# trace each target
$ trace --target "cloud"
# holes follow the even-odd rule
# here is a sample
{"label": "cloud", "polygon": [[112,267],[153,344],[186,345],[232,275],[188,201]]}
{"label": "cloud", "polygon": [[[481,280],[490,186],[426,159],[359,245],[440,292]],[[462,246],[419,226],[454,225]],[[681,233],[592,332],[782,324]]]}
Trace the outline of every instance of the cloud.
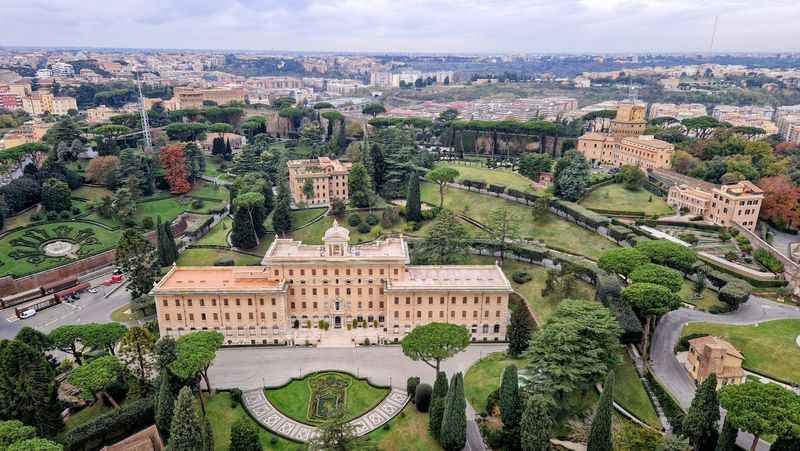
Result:
{"label": "cloud", "polygon": [[720,17],[715,49],[723,51],[776,51],[797,50],[796,25],[800,19],[800,2],[784,0],[753,1],[745,0],[420,0],[192,0],[3,0],[3,13],[0,17],[4,45],[186,48],[325,51],[466,52],[603,52],[698,51],[707,49],[715,15]]}

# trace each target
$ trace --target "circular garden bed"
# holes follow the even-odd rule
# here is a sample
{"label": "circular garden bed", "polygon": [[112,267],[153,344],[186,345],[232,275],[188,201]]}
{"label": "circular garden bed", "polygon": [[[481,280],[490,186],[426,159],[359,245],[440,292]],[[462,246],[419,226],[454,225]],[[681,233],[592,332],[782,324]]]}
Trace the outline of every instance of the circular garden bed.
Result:
{"label": "circular garden bed", "polygon": [[18,277],[60,266],[114,248],[118,240],[117,234],[95,224],[78,220],[72,220],[67,222],[55,222],[25,227],[0,236],[0,276],[11,275]]}
{"label": "circular garden bed", "polygon": [[390,392],[390,388],[373,386],[365,379],[360,379],[348,373],[333,371],[311,373],[300,379],[293,379],[285,385],[277,388],[266,388],[265,393],[270,403],[283,414],[299,422],[314,426],[319,425],[333,418],[341,415],[344,421],[348,421],[357,418],[377,406]]}

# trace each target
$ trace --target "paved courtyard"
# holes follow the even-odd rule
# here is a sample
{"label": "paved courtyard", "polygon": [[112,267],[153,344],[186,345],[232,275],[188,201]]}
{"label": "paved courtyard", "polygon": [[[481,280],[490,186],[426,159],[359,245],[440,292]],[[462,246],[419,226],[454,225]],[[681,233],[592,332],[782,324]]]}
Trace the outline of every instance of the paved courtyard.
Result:
{"label": "paved courtyard", "polygon": [[[239,388],[243,391],[262,387],[281,385],[293,377],[298,377],[315,371],[330,370],[343,370],[360,377],[367,377],[374,385],[384,385],[405,389],[407,377],[418,376],[424,382],[432,384],[435,378],[435,370],[422,362],[415,362],[404,355],[399,346],[378,346],[347,348],[322,348],[302,347],[224,348],[218,351],[216,360],[208,372],[213,389]],[[476,344],[470,346],[463,352],[443,362],[441,369],[450,376],[458,371],[465,372],[471,365],[482,357],[494,352],[505,352],[507,344]]]}

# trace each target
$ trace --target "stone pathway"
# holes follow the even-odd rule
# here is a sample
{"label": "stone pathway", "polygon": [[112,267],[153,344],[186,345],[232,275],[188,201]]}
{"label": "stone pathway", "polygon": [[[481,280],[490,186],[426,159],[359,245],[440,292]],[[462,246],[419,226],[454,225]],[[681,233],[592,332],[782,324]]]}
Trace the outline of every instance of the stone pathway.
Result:
{"label": "stone pathway", "polygon": [[[245,392],[243,396],[244,406],[257,421],[265,428],[285,438],[299,442],[307,442],[315,438],[318,432],[317,428],[294,420],[284,415],[269,402],[261,388]],[[381,427],[401,412],[410,399],[405,391],[393,387],[391,392],[374,408],[363,415],[349,422],[354,428],[358,436],[363,436]]]}

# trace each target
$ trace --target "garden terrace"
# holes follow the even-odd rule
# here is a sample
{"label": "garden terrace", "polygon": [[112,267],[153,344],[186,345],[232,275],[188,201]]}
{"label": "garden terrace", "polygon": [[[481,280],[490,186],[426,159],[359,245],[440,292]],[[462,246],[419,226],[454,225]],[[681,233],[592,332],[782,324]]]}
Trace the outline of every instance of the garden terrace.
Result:
{"label": "garden terrace", "polygon": [[655,195],[644,189],[632,190],[627,189],[621,184],[608,184],[593,189],[578,203],[584,207],[606,214],[617,214],[621,215],[641,213],[646,216],[662,216],[674,213],[673,209],[668,205],[664,199]]}
{"label": "garden terrace", "polygon": [[509,169],[490,169],[480,166],[460,164],[453,162],[438,162],[434,167],[446,167],[454,169],[458,171],[459,175],[456,179],[456,183],[461,183],[465,180],[481,181],[488,184],[505,186],[510,189],[515,189],[524,192],[534,192],[541,191],[534,188],[531,180]]}
{"label": "garden terrace", "polygon": [[[606,251],[617,246],[600,235],[550,213],[546,213],[540,217],[533,217],[533,210],[529,207],[500,198],[493,199],[484,194],[459,189],[451,187],[445,192],[444,207],[484,225],[488,223],[489,215],[492,210],[498,208],[506,209],[519,218],[522,238],[541,241],[548,247],[591,258],[596,259]],[[431,183],[421,183],[421,197],[424,202],[434,205],[439,205],[439,187]],[[587,216],[593,216],[603,217],[587,211]]]}

